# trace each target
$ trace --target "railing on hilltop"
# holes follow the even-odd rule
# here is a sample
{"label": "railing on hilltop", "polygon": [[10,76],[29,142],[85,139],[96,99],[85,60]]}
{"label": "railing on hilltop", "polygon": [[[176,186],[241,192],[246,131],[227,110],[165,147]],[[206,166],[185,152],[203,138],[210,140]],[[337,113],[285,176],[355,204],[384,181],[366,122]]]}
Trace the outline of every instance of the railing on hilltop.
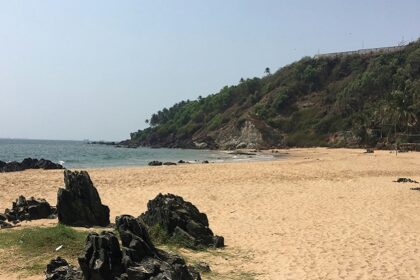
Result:
{"label": "railing on hilltop", "polygon": [[366,49],[362,49],[354,51],[339,52],[322,54],[318,54],[313,57],[315,58],[333,58],[343,56],[355,55],[356,54],[363,55],[376,54],[391,53],[401,51],[407,46],[393,46],[391,47],[374,48]]}

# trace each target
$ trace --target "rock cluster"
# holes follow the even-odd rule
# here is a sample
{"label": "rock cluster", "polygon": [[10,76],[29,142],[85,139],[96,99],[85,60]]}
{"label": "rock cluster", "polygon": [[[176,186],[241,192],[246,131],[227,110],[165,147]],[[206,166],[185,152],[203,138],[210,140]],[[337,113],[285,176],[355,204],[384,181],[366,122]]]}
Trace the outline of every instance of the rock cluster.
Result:
{"label": "rock cluster", "polygon": [[149,201],[147,205],[147,210],[145,213],[141,214],[139,218],[145,222],[150,227],[158,226],[164,230],[170,237],[183,240],[192,247],[202,246],[211,247],[224,247],[224,238],[220,236],[215,236],[209,226],[208,219],[205,213],[201,213],[192,203],[185,201],[182,197],[171,194],[160,194],[154,199]]}
{"label": "rock cluster", "polygon": [[68,262],[64,259],[60,257],[57,257],[57,258],[50,261],[45,272],[46,276],[46,280],[84,280],[83,275],[81,271],[68,264]]}
{"label": "rock cluster", "polygon": [[42,219],[49,218],[56,218],[56,208],[51,206],[45,199],[37,199],[33,197],[27,199],[23,196],[19,196],[13,204],[11,209],[5,209],[4,217],[6,217],[9,222],[17,223],[21,221],[28,220]]}
{"label": "rock cluster", "polygon": [[0,172],[13,172],[22,171],[28,169],[47,169],[45,170],[54,169],[63,169],[63,166],[59,164],[53,162],[49,160],[41,159],[40,160],[36,159],[29,158],[25,158],[22,162],[13,161],[11,162],[5,163],[7,162],[0,161]]}
{"label": "rock cluster", "polygon": [[64,178],[65,188],[59,188],[57,196],[57,207],[58,219],[60,223],[71,226],[81,226],[85,227],[100,226],[104,227],[109,225],[109,210],[108,206],[102,204],[100,197],[97,190],[90,179],[89,174],[85,171],[76,171],[64,170]]}
{"label": "rock cluster", "polygon": [[145,280],[149,279],[158,280],[197,280],[201,279],[199,272],[188,268],[181,257],[167,253],[156,248],[151,241],[146,228],[143,224],[131,216],[124,215],[116,218],[116,227],[121,238],[122,249],[116,235],[112,232],[90,233],[87,238],[84,252],[79,258],[79,264],[85,279],[89,279],[106,280],[110,279]]}

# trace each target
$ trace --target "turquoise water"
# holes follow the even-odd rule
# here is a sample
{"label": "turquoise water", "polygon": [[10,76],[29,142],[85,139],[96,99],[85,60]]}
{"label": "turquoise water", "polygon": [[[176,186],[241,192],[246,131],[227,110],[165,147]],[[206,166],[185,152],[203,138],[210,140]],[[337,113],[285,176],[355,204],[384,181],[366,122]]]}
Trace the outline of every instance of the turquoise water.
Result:
{"label": "turquoise water", "polygon": [[212,162],[227,161],[237,161],[257,159],[264,160],[273,159],[269,156],[253,156],[252,158],[244,155],[232,155],[219,151],[199,150],[177,149],[167,149],[163,148],[159,149],[145,148],[130,149],[104,145],[94,145],[81,141],[34,140],[0,139],[0,160],[5,161],[20,161],[27,157],[48,159],[54,162],[60,163],[67,168],[109,167],[126,166],[142,166],[153,160],[178,162],[178,160],[191,161],[200,161],[207,160]]}

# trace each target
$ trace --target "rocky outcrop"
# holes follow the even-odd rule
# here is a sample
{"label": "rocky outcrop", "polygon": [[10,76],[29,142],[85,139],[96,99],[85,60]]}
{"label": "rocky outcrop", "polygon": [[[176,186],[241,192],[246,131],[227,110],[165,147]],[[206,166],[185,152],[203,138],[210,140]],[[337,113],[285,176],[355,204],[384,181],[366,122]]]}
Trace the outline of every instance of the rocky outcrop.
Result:
{"label": "rocky outcrop", "polygon": [[184,260],[180,257],[176,255],[170,254],[156,248],[152,243],[146,227],[139,221],[133,217],[128,215],[124,215],[116,218],[116,227],[120,235],[123,248],[123,252],[122,261],[125,268],[128,279],[162,279],[185,280],[196,280],[201,278],[198,272],[189,271]]}
{"label": "rocky outcrop", "polygon": [[215,132],[210,134],[219,149],[229,150],[242,149],[257,149],[276,147],[280,147],[285,145],[285,140],[279,131],[256,119],[249,118],[243,122],[240,126],[233,121],[225,127]]}
{"label": "rocky outcrop", "polygon": [[120,276],[123,272],[121,264],[122,254],[118,240],[114,233],[110,232],[103,232],[100,234],[94,233],[90,233],[87,237],[84,252],[78,259],[80,267],[84,275],[85,279],[114,279]]}
{"label": "rocky outcrop", "polygon": [[64,259],[60,257],[56,257],[58,258],[51,260],[49,264],[47,264],[47,268],[45,272],[46,276],[46,280],[82,280],[84,279],[81,271],[76,269],[72,266],[68,264],[68,262]]}
{"label": "rocky outcrop", "polygon": [[87,238],[85,248],[83,253],[79,258],[79,264],[85,279],[106,280],[120,279],[135,280],[139,279],[144,280],[197,280],[201,279],[199,272],[194,269],[189,270],[185,262],[181,257],[167,253],[156,248],[151,241],[146,228],[143,224],[131,216],[125,215],[116,218],[116,228],[120,234],[122,249],[115,233],[110,232],[94,233],[90,233]]}
{"label": "rocky outcrop", "polygon": [[210,228],[206,214],[200,212],[192,203],[185,201],[182,197],[171,194],[160,194],[154,199],[149,201],[147,205],[147,211],[138,217],[151,227],[158,226],[167,233],[170,237],[183,240],[191,247],[203,246],[210,247],[224,247],[224,238],[220,236],[215,236]]}
{"label": "rocky outcrop", "polygon": [[100,197],[97,190],[90,179],[89,174],[85,171],[74,171],[64,170],[64,178],[65,188],[59,188],[57,196],[57,210],[59,222],[66,225],[75,226],[82,226],[87,227],[96,226],[100,226],[104,227],[109,225],[109,210],[108,206],[102,204]]}
{"label": "rocky outcrop", "polygon": [[11,209],[6,209],[4,215],[8,221],[16,223],[25,220],[30,220],[50,218],[55,218],[56,208],[51,206],[45,199],[37,199],[33,197],[27,199],[23,196],[19,196],[13,204]]}
{"label": "rocky outcrop", "polygon": [[0,172],[13,172],[22,171],[28,169],[43,169],[47,170],[52,169],[63,169],[63,166],[59,164],[53,162],[49,160],[41,159],[40,160],[36,159],[28,158],[26,158],[21,162],[14,161],[6,163],[2,161],[0,161]]}
{"label": "rocky outcrop", "polygon": [[150,166],[161,166],[163,163],[159,161],[155,161],[157,160],[153,161],[152,161],[147,164]]}

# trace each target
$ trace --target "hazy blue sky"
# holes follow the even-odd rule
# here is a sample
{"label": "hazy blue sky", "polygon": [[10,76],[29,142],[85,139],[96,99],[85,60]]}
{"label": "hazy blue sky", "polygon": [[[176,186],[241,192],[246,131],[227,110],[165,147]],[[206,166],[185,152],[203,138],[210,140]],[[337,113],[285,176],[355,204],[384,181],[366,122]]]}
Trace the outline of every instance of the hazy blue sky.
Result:
{"label": "hazy blue sky", "polygon": [[0,0],[0,137],[55,139],[97,139],[116,140],[128,138],[129,133],[145,126],[144,120],[161,108],[171,106],[174,102],[216,92],[225,85],[236,84],[241,77],[262,76],[265,67],[270,67],[273,71],[304,56],[311,56],[317,53],[396,45],[404,38],[407,42],[420,37],[420,0],[401,1],[369,0],[347,1],[261,1],[232,0],[216,1],[191,1],[85,0]]}

